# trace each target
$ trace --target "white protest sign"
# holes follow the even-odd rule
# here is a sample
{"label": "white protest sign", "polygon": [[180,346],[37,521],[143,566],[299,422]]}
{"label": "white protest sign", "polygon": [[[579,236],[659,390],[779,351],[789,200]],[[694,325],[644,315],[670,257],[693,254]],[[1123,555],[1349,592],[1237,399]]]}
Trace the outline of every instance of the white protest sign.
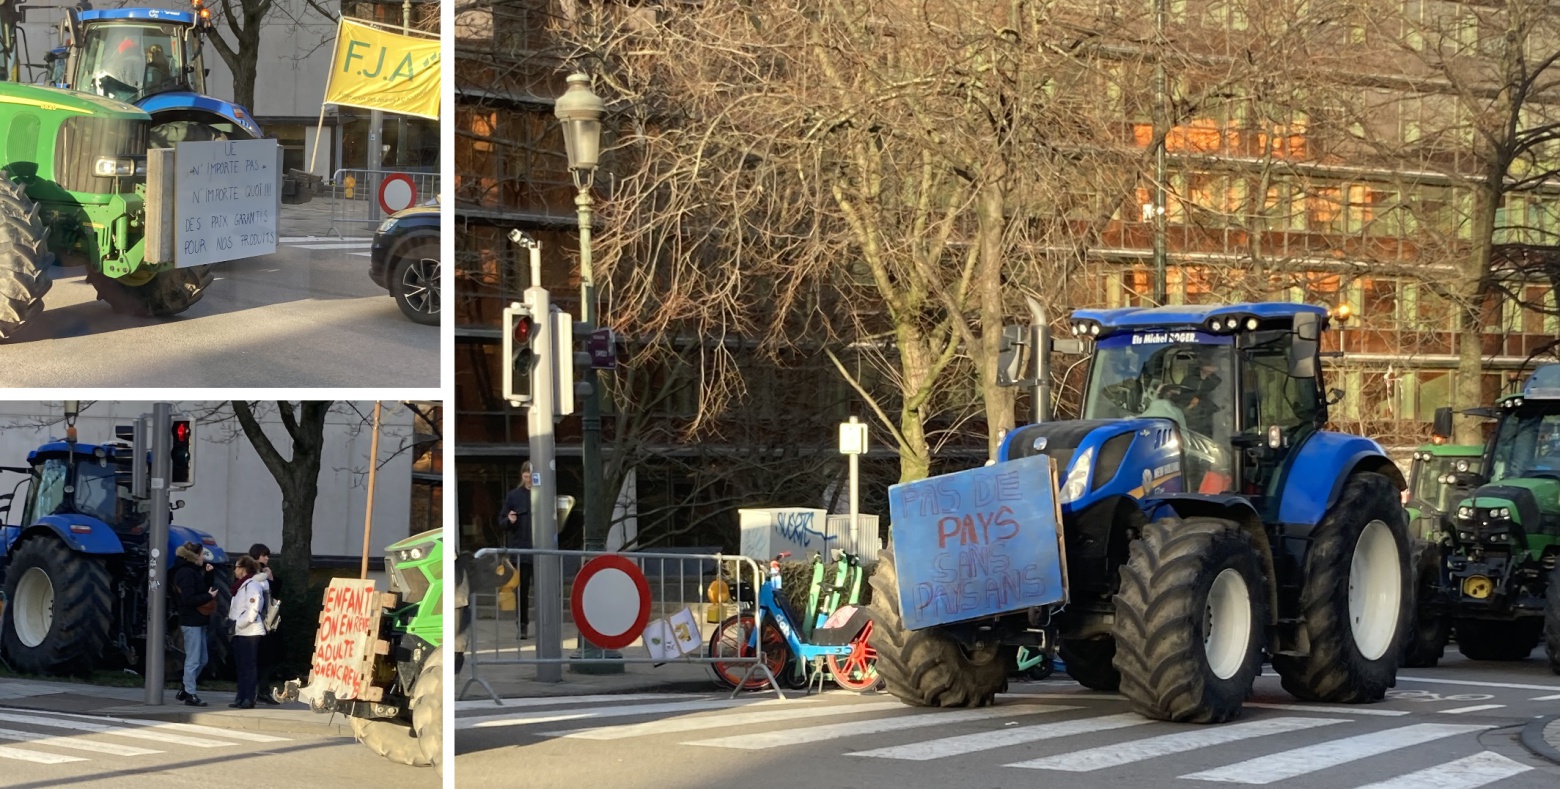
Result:
{"label": "white protest sign", "polygon": [[276,253],[277,243],[279,163],[277,141],[273,139],[236,141],[184,142],[176,145],[175,214],[176,266],[182,268]]}
{"label": "white protest sign", "polygon": [[333,578],[327,588],[314,647],[309,684],[316,691],[332,691],[338,699],[363,699],[372,683],[373,648],[380,626],[380,598],[374,591],[374,582],[369,580]]}

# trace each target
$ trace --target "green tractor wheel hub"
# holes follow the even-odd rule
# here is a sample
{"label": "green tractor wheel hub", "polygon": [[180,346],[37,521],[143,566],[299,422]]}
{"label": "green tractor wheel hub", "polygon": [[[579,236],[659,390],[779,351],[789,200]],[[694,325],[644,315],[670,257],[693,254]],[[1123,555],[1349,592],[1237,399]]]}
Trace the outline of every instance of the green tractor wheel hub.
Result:
{"label": "green tractor wheel hub", "polygon": [[1376,660],[1383,656],[1394,642],[1401,603],[1401,586],[1402,578],[1397,545],[1390,528],[1380,520],[1372,520],[1362,531],[1351,560],[1349,579],[1348,602],[1351,629],[1357,649],[1366,660]]}
{"label": "green tractor wheel hub", "polygon": [[34,566],[23,574],[16,587],[15,598],[10,604],[10,612],[18,639],[27,647],[34,648],[42,644],[52,627],[55,592],[52,580],[44,569]]}

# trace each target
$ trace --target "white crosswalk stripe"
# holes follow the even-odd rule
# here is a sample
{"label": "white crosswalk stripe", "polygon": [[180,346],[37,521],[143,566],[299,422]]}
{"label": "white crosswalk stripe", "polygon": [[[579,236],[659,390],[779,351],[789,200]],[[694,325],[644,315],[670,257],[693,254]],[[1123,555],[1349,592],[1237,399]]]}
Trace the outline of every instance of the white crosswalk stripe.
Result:
{"label": "white crosswalk stripe", "polygon": [[54,747],[95,752],[117,756],[140,756],[156,754],[162,751],[82,739],[9,729],[0,729],[0,739],[24,742]]}
{"label": "white crosswalk stripe", "polygon": [[1413,724],[1407,726],[1329,741],[1260,757],[1219,768],[1181,776],[1188,779],[1261,785],[1294,778],[1309,773],[1442,738],[1485,730],[1491,727],[1481,725]]}
{"label": "white crosswalk stripe", "polygon": [[1151,758],[1269,735],[1296,731],[1347,722],[1342,719],[1281,717],[1217,726],[1206,726],[1186,731],[1005,765],[1010,767],[1044,769],[1078,772],[1092,771],[1146,760]]}
{"label": "white crosswalk stripe", "polygon": [[345,251],[348,255],[367,257],[371,255],[370,249],[372,242],[371,237],[348,236],[344,237],[330,236],[281,236],[278,240],[279,245],[314,251]]}
{"label": "white crosswalk stripe", "polygon": [[1079,719],[958,736],[909,745],[888,747],[856,752],[851,755],[880,758],[922,761],[956,756],[1020,744],[1078,734],[1098,732],[1148,724],[1153,722],[1133,712],[1092,718]]}
{"label": "white crosswalk stripe", "polygon": [[11,759],[43,764],[56,764],[86,761],[86,759],[79,757],[48,753],[31,751],[9,747],[0,746],[0,758]]}
{"label": "white crosswalk stripe", "polygon": [[693,701],[617,706],[577,712],[562,712],[548,711],[512,714],[499,714],[470,718],[463,718],[458,721],[455,729],[504,727],[574,720],[706,711],[774,703],[770,702],[756,702],[749,700],[704,699]]}
{"label": "white crosswalk stripe", "polygon": [[1015,704],[967,710],[942,711],[931,714],[919,714],[865,721],[822,725],[807,728],[739,735],[682,743],[689,745],[755,750],[917,728],[998,718],[1012,718],[1020,716],[1080,709],[1069,706]]}
{"label": "white crosswalk stripe", "polygon": [[1446,763],[1434,766],[1391,779],[1367,785],[1358,789],[1473,789],[1533,769],[1496,753],[1486,751]]}
{"label": "white crosswalk stripe", "polygon": [[554,736],[599,740],[612,740],[641,736],[674,733],[793,720],[811,717],[821,717],[905,709],[900,701],[889,701],[832,706],[814,705],[800,707],[789,706],[764,711],[727,713],[723,715],[691,718],[678,718],[612,727],[605,727],[568,731],[549,732]]}
{"label": "white crosswalk stripe", "polygon": [[[198,748],[236,747],[243,743],[269,744],[291,741],[288,737],[202,725],[155,720],[47,711],[0,709],[0,722],[11,725],[0,727],[0,741],[18,743],[18,746],[0,745],[0,762],[10,760],[49,765],[71,764],[98,758],[120,758],[151,757],[168,753],[182,746]],[[114,742],[116,738],[156,743],[166,747],[156,748]]]}

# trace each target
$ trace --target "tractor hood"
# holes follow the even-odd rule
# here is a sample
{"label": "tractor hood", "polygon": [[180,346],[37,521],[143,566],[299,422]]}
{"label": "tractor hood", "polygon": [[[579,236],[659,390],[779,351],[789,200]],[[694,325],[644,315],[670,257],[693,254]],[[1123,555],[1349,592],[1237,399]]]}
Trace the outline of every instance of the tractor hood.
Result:
{"label": "tractor hood", "polygon": [[168,556],[173,556],[177,548],[188,542],[193,542],[201,545],[206,558],[214,565],[227,564],[228,556],[212,535],[206,532],[185,526],[170,525],[169,530]]}
{"label": "tractor hood", "polygon": [[159,122],[166,117],[183,120],[198,120],[201,115],[218,117],[221,122],[233,123],[257,140],[263,136],[261,129],[247,110],[240,105],[185,90],[174,90],[143,97],[139,102],[140,108],[152,115],[154,121]]}
{"label": "tractor hood", "polygon": [[1005,438],[999,453],[999,462],[1044,454],[1051,457],[1059,473],[1060,499],[1064,513],[1081,510],[1102,499],[1113,496],[1145,497],[1156,494],[1181,492],[1182,446],[1179,432],[1173,420],[1158,418],[1135,418],[1111,420],[1083,420],[1039,423],[1015,429]]}
{"label": "tractor hood", "polygon": [[1512,517],[1530,528],[1536,526],[1536,515],[1560,516],[1560,480],[1549,478],[1520,477],[1505,479],[1479,487],[1459,504],[1459,509],[1465,508],[1484,509],[1506,507],[1513,509]]}
{"label": "tractor hood", "polygon": [[150,116],[133,105],[90,93],[14,83],[7,83],[4,92],[0,92],[0,106],[12,111],[24,108],[32,108],[46,112],[69,112],[98,117],[149,120]]}

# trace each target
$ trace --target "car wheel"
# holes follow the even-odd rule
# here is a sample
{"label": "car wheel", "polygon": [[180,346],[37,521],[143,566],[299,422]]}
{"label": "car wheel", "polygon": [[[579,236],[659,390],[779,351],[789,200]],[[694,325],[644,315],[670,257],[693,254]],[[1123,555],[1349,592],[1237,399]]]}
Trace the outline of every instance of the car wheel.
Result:
{"label": "car wheel", "polygon": [[437,246],[431,242],[424,241],[408,247],[397,256],[390,280],[390,291],[404,315],[414,322],[425,325],[437,325],[440,321],[440,265]]}

